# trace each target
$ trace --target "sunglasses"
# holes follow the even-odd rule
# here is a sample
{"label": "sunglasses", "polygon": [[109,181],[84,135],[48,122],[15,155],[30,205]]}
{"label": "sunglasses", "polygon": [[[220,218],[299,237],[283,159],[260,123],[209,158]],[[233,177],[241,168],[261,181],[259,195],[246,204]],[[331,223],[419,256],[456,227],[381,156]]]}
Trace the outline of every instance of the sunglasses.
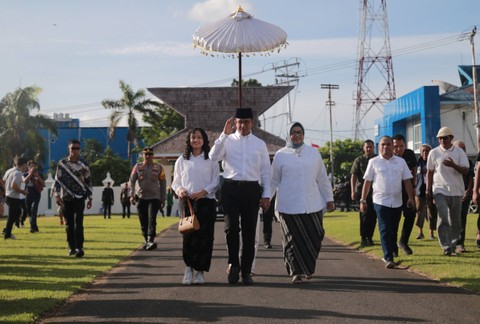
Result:
{"label": "sunglasses", "polygon": [[444,140],[444,141],[449,139],[451,137],[447,136],[442,136],[444,137],[438,137],[438,140]]}
{"label": "sunglasses", "polygon": [[151,156],[154,154],[152,153],[144,153],[145,156]]}
{"label": "sunglasses", "polygon": [[80,150],[80,147],[71,147],[71,150]]}

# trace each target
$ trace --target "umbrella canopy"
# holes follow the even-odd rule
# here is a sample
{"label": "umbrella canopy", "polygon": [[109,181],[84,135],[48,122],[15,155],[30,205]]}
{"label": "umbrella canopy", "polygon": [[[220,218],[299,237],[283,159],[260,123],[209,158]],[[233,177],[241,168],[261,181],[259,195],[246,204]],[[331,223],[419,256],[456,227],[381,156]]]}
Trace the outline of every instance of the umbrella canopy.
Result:
{"label": "umbrella canopy", "polygon": [[194,47],[198,47],[202,49],[202,53],[207,54],[211,52],[219,52],[233,55],[238,54],[239,62],[239,107],[242,108],[242,96],[241,92],[242,82],[242,62],[241,64],[242,53],[259,53],[279,50],[283,47],[287,47],[287,35],[281,28],[269,23],[254,18],[240,7],[227,17],[200,28],[194,33],[193,38]]}

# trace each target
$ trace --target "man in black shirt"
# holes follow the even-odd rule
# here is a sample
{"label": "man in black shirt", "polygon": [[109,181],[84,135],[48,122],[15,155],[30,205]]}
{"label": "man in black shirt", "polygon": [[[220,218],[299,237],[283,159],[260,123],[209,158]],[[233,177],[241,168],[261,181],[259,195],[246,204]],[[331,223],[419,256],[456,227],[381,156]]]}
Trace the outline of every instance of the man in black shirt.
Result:
{"label": "man in black shirt", "polygon": [[[364,143],[363,148],[364,154],[355,159],[351,169],[351,179],[350,183],[351,187],[351,201],[356,202],[361,198],[361,194],[364,181],[363,177],[370,159],[376,156],[374,152],[374,142],[368,138]],[[371,189],[366,198],[367,209],[363,212],[359,211],[361,244],[363,246],[370,246],[374,245],[372,237],[376,226],[377,218],[373,205],[372,196],[372,191]]]}
{"label": "man in black shirt", "polygon": [[[400,239],[398,241],[398,245],[406,254],[410,254],[414,253],[408,244],[409,240],[414,225],[416,213],[415,212],[415,208],[411,208],[407,207],[406,202],[408,197],[406,193],[405,189],[402,184],[403,208],[403,212],[404,220]],[[412,173],[412,185],[414,189],[416,186],[417,160],[413,151],[413,150],[406,148],[405,139],[403,135],[399,134],[393,136],[393,140],[394,154],[404,159]],[[396,252],[398,256],[398,248]]]}

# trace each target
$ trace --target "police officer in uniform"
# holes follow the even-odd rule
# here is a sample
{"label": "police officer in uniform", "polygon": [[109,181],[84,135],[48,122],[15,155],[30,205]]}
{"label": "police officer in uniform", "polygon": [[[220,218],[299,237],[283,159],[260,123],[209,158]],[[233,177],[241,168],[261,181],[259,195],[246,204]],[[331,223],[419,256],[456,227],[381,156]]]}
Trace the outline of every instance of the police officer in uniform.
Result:
{"label": "police officer in uniform", "polygon": [[143,248],[146,250],[153,250],[158,246],[154,241],[156,233],[156,219],[159,208],[163,208],[166,197],[166,187],[165,172],[161,165],[153,162],[153,148],[147,147],[142,150],[143,162],[136,164],[133,168],[130,176],[129,183],[130,192],[129,192],[131,204],[135,204],[138,196],[138,202],[137,209],[141,227],[142,234],[145,240],[145,244]]}

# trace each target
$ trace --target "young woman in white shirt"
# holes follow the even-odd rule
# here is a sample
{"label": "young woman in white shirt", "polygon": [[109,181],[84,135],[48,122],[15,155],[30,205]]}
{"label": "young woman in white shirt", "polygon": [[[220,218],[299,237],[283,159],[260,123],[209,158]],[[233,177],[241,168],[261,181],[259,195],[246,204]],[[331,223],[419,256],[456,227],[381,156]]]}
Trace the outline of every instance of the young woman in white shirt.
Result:
{"label": "young woman in white shirt", "polygon": [[214,229],[216,218],[216,205],[215,194],[219,185],[219,164],[209,159],[208,155],[210,148],[207,133],[201,128],[197,127],[188,133],[186,143],[184,154],[177,159],[174,169],[174,178],[171,187],[176,193],[180,199],[191,199],[194,210],[200,224],[200,229],[194,232],[183,234],[183,258],[186,266],[182,283],[185,285],[205,283],[204,272],[208,272],[210,268],[213,248],[214,234]]}

